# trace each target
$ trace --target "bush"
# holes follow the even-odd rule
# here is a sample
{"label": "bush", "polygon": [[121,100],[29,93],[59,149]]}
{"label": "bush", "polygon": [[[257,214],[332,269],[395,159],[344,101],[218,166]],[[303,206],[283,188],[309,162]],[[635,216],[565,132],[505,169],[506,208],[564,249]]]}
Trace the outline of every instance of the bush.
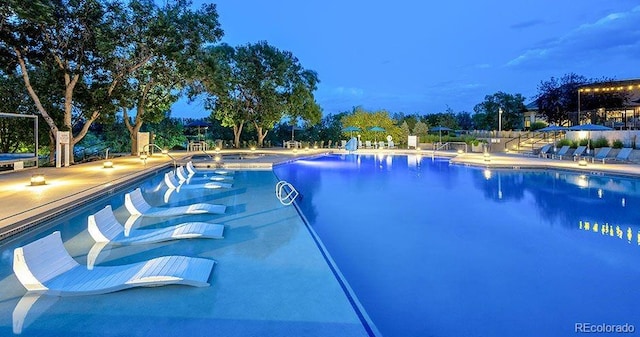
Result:
{"label": "bush", "polygon": [[[578,141],[577,145],[580,146],[587,146],[589,142],[588,139],[582,139]],[[593,148],[593,143],[591,143],[591,148]]]}
{"label": "bush", "polygon": [[537,122],[532,123],[530,127],[530,131],[535,131],[544,128],[548,126],[546,123],[539,121],[535,121]]}
{"label": "bush", "polygon": [[607,139],[603,137],[600,137],[592,142],[592,147],[595,148],[609,147],[609,143]]}
{"label": "bush", "polygon": [[569,146],[573,148],[577,147],[576,144],[572,140],[568,139],[562,139],[558,141],[556,145],[557,147],[568,146]]}
{"label": "bush", "polygon": [[617,139],[613,141],[612,147],[616,149],[619,149],[623,148],[623,144],[621,140],[619,140]]}

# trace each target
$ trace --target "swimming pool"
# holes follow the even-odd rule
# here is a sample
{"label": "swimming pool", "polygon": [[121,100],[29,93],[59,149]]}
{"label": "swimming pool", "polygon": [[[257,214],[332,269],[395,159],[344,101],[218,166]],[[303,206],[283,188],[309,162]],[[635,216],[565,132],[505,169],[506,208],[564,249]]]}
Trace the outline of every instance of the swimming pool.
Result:
{"label": "swimming pool", "polygon": [[[237,171],[233,177],[233,187],[229,189],[184,188],[171,191],[163,182],[163,172],[115,191],[111,195],[76,209],[33,230],[2,242],[0,248],[0,336],[167,336],[285,336],[289,334],[311,336],[366,336],[366,332],[338,283],[294,208],[281,205],[272,193],[277,179],[272,171]],[[227,213],[219,215],[194,215],[171,218],[146,218],[136,225],[143,228],[157,228],[188,221],[202,221],[225,224],[224,240],[192,239],[133,246],[107,246],[98,254],[97,265],[118,265],[137,262],[164,255],[181,255],[205,258],[218,261],[209,279],[210,287],[169,286],[131,289],[102,295],[67,297],[43,296],[32,302],[25,296],[25,290],[14,276],[11,268],[13,249],[60,229],[67,251],[81,264],[87,263],[94,244],[87,231],[87,216],[110,204],[121,223],[129,217],[123,206],[123,194],[139,186],[150,204],[175,206],[200,202],[227,205]]]}
{"label": "swimming pool", "polygon": [[576,324],[632,324],[639,329],[640,235],[639,228],[640,183],[638,179],[548,170],[486,170],[481,168],[451,165],[447,160],[404,156],[333,155],[311,160],[301,160],[274,168],[277,176],[292,183],[303,196],[297,203],[382,335],[387,337],[396,336],[566,336],[575,334]]}

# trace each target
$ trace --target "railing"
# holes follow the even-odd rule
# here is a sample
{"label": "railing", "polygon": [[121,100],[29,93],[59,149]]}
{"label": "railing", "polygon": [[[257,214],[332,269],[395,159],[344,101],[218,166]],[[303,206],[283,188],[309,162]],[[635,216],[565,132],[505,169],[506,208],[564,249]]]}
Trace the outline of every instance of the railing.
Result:
{"label": "railing", "polygon": [[275,192],[276,196],[281,203],[286,206],[292,204],[299,195],[298,191],[289,183],[283,180],[277,183],[275,187]]}
{"label": "railing", "polygon": [[[510,148],[518,151],[522,149],[522,143],[526,142],[530,142],[531,152],[535,149],[537,144],[541,142],[546,142],[546,137],[544,133],[536,132],[528,132],[523,135],[520,135],[509,140],[504,143],[504,150],[510,150],[509,143],[516,142],[515,146],[513,146]],[[556,140],[554,137],[554,141]]]}
{"label": "railing", "polygon": [[209,158],[213,160],[214,158],[208,153],[203,149],[201,149],[201,153],[202,152],[209,157]]}
{"label": "railing", "polygon": [[448,150],[449,146],[449,144],[448,142],[446,143],[440,144],[434,147],[432,154],[432,161],[435,157],[435,155],[436,151],[440,150],[446,147]]}
{"label": "railing", "polygon": [[[167,152],[163,149],[158,146],[158,145],[152,143],[150,144],[145,144],[143,147],[143,151],[144,153],[148,153],[149,151],[149,147],[153,146],[155,148],[159,149],[161,152],[162,153],[166,155],[172,159],[174,167],[177,167],[177,160]],[[145,150],[146,147],[146,152]]]}

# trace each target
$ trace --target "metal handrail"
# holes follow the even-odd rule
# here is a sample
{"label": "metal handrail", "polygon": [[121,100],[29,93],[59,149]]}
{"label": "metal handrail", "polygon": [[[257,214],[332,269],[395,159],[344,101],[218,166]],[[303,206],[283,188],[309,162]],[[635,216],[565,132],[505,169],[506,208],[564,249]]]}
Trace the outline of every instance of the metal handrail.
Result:
{"label": "metal handrail", "polygon": [[276,184],[275,188],[275,192],[276,196],[281,203],[286,206],[292,204],[298,196],[299,192],[293,187],[293,185],[283,180],[281,180]]}
{"label": "metal handrail", "polygon": [[[151,144],[145,144],[143,147],[143,151],[144,153],[148,153],[149,151],[149,147],[152,146],[160,150],[161,152],[165,150],[161,148],[157,145],[153,143],[149,143]],[[176,158],[175,158],[167,152],[168,153],[163,153],[170,157],[172,159],[174,167],[177,167],[177,162]],[[147,148],[147,151],[145,151],[145,148]]]}
{"label": "metal handrail", "polygon": [[211,159],[213,159],[213,157],[203,149],[200,150]]}
{"label": "metal handrail", "polygon": [[441,149],[446,146],[448,147],[449,146],[449,142],[441,144],[439,147],[434,148],[433,152],[432,153],[432,159],[436,158],[435,157],[435,155],[436,151],[437,151]]}

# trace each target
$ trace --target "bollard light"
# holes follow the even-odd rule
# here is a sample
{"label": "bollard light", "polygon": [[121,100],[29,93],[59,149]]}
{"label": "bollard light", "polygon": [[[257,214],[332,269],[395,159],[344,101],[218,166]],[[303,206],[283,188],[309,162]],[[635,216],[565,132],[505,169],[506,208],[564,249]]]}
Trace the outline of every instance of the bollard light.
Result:
{"label": "bollard light", "polygon": [[31,177],[30,182],[31,186],[36,186],[45,185],[46,183],[45,177],[44,174],[33,174]]}
{"label": "bollard light", "polygon": [[103,168],[113,168],[113,162],[109,160],[103,162]]}

